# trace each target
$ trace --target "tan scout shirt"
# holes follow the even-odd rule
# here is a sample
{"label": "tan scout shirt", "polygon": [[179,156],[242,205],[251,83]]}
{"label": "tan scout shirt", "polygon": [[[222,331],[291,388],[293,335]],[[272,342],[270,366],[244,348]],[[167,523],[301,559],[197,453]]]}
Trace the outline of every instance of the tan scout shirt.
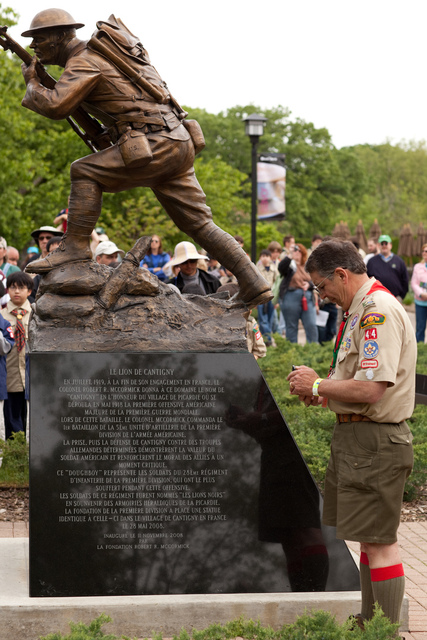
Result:
{"label": "tan scout shirt", "polygon": [[260,264],[257,265],[260,272],[265,279],[271,287],[272,287],[275,281],[279,275],[278,270],[276,265],[272,262],[269,268],[267,269],[264,265]]}
{"label": "tan scout shirt", "polygon": [[246,322],[246,333],[247,345],[248,351],[258,358],[259,357],[263,357],[266,355],[267,349],[258,325],[256,321],[253,317],[249,316]]}
{"label": "tan scout shirt", "polygon": [[[22,392],[25,388],[26,358],[26,347],[19,354],[15,345],[11,350],[7,356],[6,364],[7,368],[7,392]],[[2,316],[9,321],[13,330],[16,328],[16,317],[9,312],[17,307],[9,300],[6,308],[1,310]],[[21,307],[28,312],[24,315],[22,320],[25,330],[25,337],[27,342],[28,336],[28,327],[31,309],[31,305],[27,299]]]}
{"label": "tan scout shirt", "polygon": [[402,305],[389,293],[382,291],[367,294],[376,280],[372,278],[361,287],[353,298],[338,355],[335,370],[332,375],[333,379],[340,380],[351,379],[376,382],[387,381],[389,386],[380,400],[376,404],[360,403],[346,403],[342,401],[328,400],[328,407],[336,413],[354,413],[366,416],[375,422],[384,422],[397,423],[409,418],[413,413],[415,398],[415,380],[417,351],[414,330]]}

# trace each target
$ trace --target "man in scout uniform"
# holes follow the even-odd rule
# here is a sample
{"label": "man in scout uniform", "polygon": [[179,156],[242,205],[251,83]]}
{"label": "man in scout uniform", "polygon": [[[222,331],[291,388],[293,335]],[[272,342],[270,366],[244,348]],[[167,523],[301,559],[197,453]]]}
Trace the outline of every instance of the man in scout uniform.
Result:
{"label": "man in scout uniform", "polygon": [[[36,55],[29,66],[23,65],[23,74],[27,86],[22,105],[53,120],[65,119],[84,103],[85,109],[101,121],[108,130],[112,145],[74,162],[71,166],[71,186],[66,234],[59,248],[47,257],[30,263],[27,272],[42,274],[70,262],[91,259],[90,237],[100,215],[103,192],[118,192],[141,186],[150,187],[175,224],[217,259],[238,278],[241,298],[250,308],[272,299],[270,287],[236,241],[213,222],[211,209],[206,205],[206,197],[196,178],[193,165],[196,151],[203,146],[195,121],[184,122],[186,114],[171,97],[167,87],[151,64],[146,50],[120,21],[111,16],[107,22],[98,23],[99,30],[87,43],[76,38],[76,30],[85,25],[75,21],[68,12],[58,9],[48,9],[37,14],[23,36],[33,38],[30,46]],[[36,57],[44,64],[55,64],[65,68],[54,89],[44,88],[37,74]],[[98,48],[117,37],[123,45],[114,55],[101,54]],[[127,63],[141,62],[138,73],[127,75],[123,72],[123,62]],[[121,56],[125,50],[133,54],[124,60]]]}
{"label": "man in scout uniform", "polygon": [[326,475],[323,523],[337,527],[337,537],[361,542],[360,574],[362,595],[362,612],[356,616],[359,626],[373,615],[373,604],[378,601],[387,617],[398,623],[404,592],[404,574],[397,541],[397,537],[404,486],[413,463],[412,435],[406,421],[413,412],[415,394],[416,344],[414,332],[406,312],[393,295],[376,280],[367,276],[365,264],[351,242],[332,240],[322,243],[312,254],[305,265],[321,298],[327,297],[342,307],[345,315],[338,333],[328,378],[322,379],[310,368],[301,365],[289,374],[290,390],[307,405],[326,405],[338,415],[331,445],[331,455]]}

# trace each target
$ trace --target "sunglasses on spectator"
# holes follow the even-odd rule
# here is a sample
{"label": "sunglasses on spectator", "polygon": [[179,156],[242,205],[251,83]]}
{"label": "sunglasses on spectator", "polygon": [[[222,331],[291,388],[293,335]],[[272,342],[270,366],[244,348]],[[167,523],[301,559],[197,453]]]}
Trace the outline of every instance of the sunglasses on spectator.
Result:
{"label": "sunglasses on spectator", "polygon": [[293,251],[300,251],[300,248],[298,246],[294,246],[293,249]]}

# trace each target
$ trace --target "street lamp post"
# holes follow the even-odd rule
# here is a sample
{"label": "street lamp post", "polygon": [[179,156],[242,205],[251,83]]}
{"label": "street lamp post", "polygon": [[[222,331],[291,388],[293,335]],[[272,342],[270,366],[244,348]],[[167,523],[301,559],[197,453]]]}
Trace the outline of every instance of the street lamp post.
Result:
{"label": "street lamp post", "polygon": [[264,127],[267,120],[268,119],[258,114],[252,114],[244,119],[245,125],[245,133],[249,136],[252,146],[252,193],[251,216],[251,258],[254,263],[256,262],[256,233],[257,211],[257,144],[264,131]]}

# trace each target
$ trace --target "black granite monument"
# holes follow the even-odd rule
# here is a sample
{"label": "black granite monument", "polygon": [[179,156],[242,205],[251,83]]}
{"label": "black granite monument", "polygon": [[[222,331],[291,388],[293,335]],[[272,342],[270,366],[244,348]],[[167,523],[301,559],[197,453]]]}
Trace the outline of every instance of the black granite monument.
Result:
{"label": "black granite monument", "polygon": [[334,529],[320,525],[321,496],[252,355],[248,353],[67,353],[35,353],[31,354],[30,596],[66,596],[359,590],[358,571],[343,541],[336,540]]}

